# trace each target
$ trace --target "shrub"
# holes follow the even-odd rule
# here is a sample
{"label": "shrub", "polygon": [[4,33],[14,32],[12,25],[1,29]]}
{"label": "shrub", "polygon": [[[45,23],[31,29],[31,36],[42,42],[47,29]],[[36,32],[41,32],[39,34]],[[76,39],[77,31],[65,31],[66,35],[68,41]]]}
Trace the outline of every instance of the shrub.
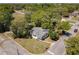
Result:
{"label": "shrub", "polygon": [[59,38],[59,34],[57,32],[50,30],[49,31],[49,35],[52,40],[57,41]]}

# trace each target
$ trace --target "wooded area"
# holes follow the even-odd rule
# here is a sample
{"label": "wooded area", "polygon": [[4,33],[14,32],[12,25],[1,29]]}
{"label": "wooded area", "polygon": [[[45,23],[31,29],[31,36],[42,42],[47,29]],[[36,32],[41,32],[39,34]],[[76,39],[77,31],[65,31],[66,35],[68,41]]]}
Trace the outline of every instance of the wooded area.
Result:
{"label": "wooded area", "polygon": [[[32,27],[41,27],[47,29],[53,30],[53,33],[55,31],[56,34],[56,29],[58,30],[62,29],[60,30],[64,29],[62,30],[68,30],[70,25],[69,26],[67,21],[67,23],[63,22],[65,23],[61,22],[63,23],[60,22],[62,16],[65,17],[69,16],[69,13],[73,12],[75,10],[79,10],[79,5],[78,7],[79,4],[1,4],[0,7],[0,32],[4,32],[10,30],[12,30],[14,34],[18,37],[27,37],[31,34],[29,34],[29,29],[30,31]],[[26,18],[20,19],[15,20],[17,21],[13,20],[16,18],[13,18],[12,14],[14,13],[14,10],[23,10],[24,9],[25,16],[24,17]],[[57,26],[60,24],[63,24],[61,26]]]}

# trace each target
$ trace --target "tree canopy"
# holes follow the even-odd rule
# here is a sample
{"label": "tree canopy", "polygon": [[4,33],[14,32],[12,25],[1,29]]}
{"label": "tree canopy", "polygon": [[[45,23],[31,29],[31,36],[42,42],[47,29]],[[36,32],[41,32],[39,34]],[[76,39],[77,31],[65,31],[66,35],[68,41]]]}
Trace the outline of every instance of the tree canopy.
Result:
{"label": "tree canopy", "polygon": [[[28,30],[29,30],[33,27],[41,27],[45,29],[50,29],[55,32],[57,31],[55,30],[61,30],[59,29],[63,30],[67,30],[71,27],[70,26],[69,22],[60,22],[61,20],[62,15],[64,17],[65,16],[69,16],[69,14],[76,10],[79,10],[79,7],[78,6],[79,4],[61,4],[62,3],[56,4],[42,4],[38,3],[40,4],[0,4],[0,32],[4,32],[8,30],[10,30],[10,26],[11,28],[11,30],[17,35],[16,33],[18,32],[20,34],[20,38],[21,36],[25,37],[25,35],[26,35]],[[16,13],[15,10],[20,11],[21,11],[25,14],[24,17],[25,18],[18,17],[16,18],[20,18],[15,21],[15,17],[13,21],[12,19],[14,18],[12,17],[13,15],[11,14]],[[23,10],[25,11],[22,11]]]}
{"label": "tree canopy", "polygon": [[79,53],[79,35],[77,35],[77,36],[69,38],[70,39],[66,40],[66,51],[68,55],[78,55]]}

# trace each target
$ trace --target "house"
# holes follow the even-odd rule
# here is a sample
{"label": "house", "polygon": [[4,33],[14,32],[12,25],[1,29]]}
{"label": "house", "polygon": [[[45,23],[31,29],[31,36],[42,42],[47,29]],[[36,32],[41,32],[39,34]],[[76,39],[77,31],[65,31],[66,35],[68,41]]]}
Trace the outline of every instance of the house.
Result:
{"label": "house", "polygon": [[61,22],[66,21],[70,21],[70,16],[66,17],[62,17]]}
{"label": "house", "polygon": [[79,11],[75,11],[70,14],[72,16],[78,16],[79,15]]}
{"label": "house", "polygon": [[32,28],[31,32],[32,38],[40,40],[43,40],[48,37],[48,29],[43,29],[40,27],[36,27]]}

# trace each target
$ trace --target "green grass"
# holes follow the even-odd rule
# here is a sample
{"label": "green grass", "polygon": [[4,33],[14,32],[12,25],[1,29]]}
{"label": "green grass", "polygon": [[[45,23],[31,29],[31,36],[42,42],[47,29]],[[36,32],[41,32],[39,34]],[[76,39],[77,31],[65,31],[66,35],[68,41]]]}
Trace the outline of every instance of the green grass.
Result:
{"label": "green grass", "polygon": [[16,20],[19,19],[24,19],[25,15],[24,14],[14,13],[13,12],[13,16]]}
{"label": "green grass", "polygon": [[17,42],[30,52],[34,54],[39,54],[44,53],[47,49],[48,47],[49,49],[50,44],[45,42],[40,41],[33,39],[15,39],[16,41]]}

